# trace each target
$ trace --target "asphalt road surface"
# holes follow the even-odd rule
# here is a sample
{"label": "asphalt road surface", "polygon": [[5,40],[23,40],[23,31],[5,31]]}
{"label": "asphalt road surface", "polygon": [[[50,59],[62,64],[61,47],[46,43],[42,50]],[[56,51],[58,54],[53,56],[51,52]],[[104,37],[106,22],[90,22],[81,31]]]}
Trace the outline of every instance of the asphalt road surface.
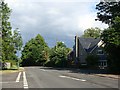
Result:
{"label": "asphalt road surface", "polygon": [[118,80],[116,79],[104,77],[101,77],[93,75],[88,74],[76,73],[69,70],[55,69],[48,68],[44,67],[24,67],[24,71],[8,74],[3,74],[2,77],[2,82],[1,81],[0,84],[2,83],[2,89],[3,88],[21,88],[25,89],[36,88],[118,88]]}

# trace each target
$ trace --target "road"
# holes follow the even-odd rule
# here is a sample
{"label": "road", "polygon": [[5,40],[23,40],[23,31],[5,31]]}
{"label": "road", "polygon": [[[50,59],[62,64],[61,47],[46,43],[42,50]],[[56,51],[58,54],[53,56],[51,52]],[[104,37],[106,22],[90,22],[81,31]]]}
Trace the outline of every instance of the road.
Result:
{"label": "road", "polygon": [[12,73],[10,74],[6,74],[2,75],[2,81],[2,88],[21,88],[25,89],[36,88],[118,88],[118,80],[116,79],[104,77],[95,76],[95,75],[86,74],[71,72],[70,70],[54,69],[43,67],[26,67],[25,66],[24,71]]}

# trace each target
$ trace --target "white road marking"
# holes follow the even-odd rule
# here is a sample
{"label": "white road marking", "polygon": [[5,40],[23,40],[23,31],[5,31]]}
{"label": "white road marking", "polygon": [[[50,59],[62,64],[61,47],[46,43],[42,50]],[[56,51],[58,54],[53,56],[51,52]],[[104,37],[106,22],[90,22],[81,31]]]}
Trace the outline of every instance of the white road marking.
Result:
{"label": "white road marking", "polygon": [[41,69],[42,71],[46,71],[47,70]]}
{"label": "white road marking", "polygon": [[11,83],[9,82],[0,82],[0,84],[3,83]]}
{"label": "white road marking", "polygon": [[52,72],[50,70],[41,69],[39,70],[46,72],[44,71],[48,72]]}
{"label": "white road marking", "polygon": [[21,72],[19,72],[17,79],[16,77],[16,82],[19,82],[21,74]]}
{"label": "white road marking", "polygon": [[7,82],[0,82],[0,84],[3,83],[17,83],[14,81],[11,81]]}
{"label": "white road marking", "polygon": [[77,78],[66,76],[64,76],[60,75],[62,76],[58,76],[62,78],[67,78],[79,81],[85,81],[87,80]]}
{"label": "white road marking", "polygon": [[26,75],[24,71],[23,74],[23,79],[24,89],[28,89],[28,85]]}

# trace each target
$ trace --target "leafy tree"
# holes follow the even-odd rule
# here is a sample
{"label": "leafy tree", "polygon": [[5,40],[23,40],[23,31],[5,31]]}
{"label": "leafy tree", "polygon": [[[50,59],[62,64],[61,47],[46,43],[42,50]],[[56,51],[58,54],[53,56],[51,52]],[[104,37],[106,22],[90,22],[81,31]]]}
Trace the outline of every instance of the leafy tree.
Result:
{"label": "leafy tree", "polygon": [[[12,29],[11,24],[9,20],[10,16],[12,10],[8,7],[7,3],[3,2],[5,1],[3,0],[1,1],[0,2],[0,27],[1,25],[0,30],[0,41],[1,43],[0,48],[1,52],[0,53],[1,57],[0,58],[2,57],[2,61],[4,62],[8,61],[12,63],[12,62],[16,62],[17,61],[14,61],[18,59],[16,55],[16,48],[17,50],[16,45],[16,44],[21,42],[22,44],[22,37],[21,40],[17,40],[15,39],[22,36],[20,35],[16,35],[16,38],[15,36],[14,38],[15,32],[13,36],[12,33]],[[20,47],[20,45],[17,46]],[[22,45],[21,46],[22,48]]]}
{"label": "leafy tree", "polygon": [[120,68],[120,59],[119,55],[120,47],[120,1],[116,2],[100,2],[100,3],[96,5],[96,9],[98,10],[97,16],[97,20],[102,21],[104,23],[108,24],[109,26],[109,28],[105,29],[102,34],[101,37],[105,44],[105,49],[106,51],[109,55],[109,66],[112,71],[112,69],[117,72],[119,72],[120,71],[119,66]]}
{"label": "leafy tree", "polygon": [[47,47],[45,47],[42,53],[43,55],[43,59],[44,61],[49,60],[50,53],[49,55],[49,53],[50,49]]}
{"label": "leafy tree", "polygon": [[96,27],[97,28],[89,28],[84,31],[84,35],[81,36],[87,38],[91,37],[96,38],[100,37],[101,33],[101,30],[100,29]]}
{"label": "leafy tree", "polygon": [[57,42],[56,47],[55,45],[56,48],[65,47],[66,49],[66,44],[65,46],[64,42]]}
{"label": "leafy tree", "polygon": [[110,25],[114,25],[114,21],[116,17],[116,16],[120,17],[120,8],[119,10],[120,6],[120,1],[118,2],[115,1],[115,2],[108,1],[110,2],[105,1],[104,2],[100,2],[100,3],[96,5],[96,9],[98,10],[97,15],[97,19],[96,20],[102,21],[102,22],[107,24]]}
{"label": "leafy tree", "polygon": [[44,62],[49,59],[48,52],[48,47],[44,40],[44,38],[39,34],[34,38],[33,38],[29,41],[28,41],[24,47],[23,51],[22,52],[22,60],[23,60],[22,64],[23,66],[28,65],[43,65]]}
{"label": "leafy tree", "polygon": [[9,20],[8,22],[11,11],[9,7],[8,7],[6,3],[5,4],[3,0],[0,4],[1,9],[2,8],[0,12],[1,12],[0,16],[1,14],[2,25],[2,29],[1,27],[2,31],[2,59],[4,60],[8,60],[12,59],[12,55],[14,55],[14,47],[12,43],[12,36],[11,29],[12,29]]}
{"label": "leafy tree", "polygon": [[20,31],[18,31],[18,27],[16,30],[14,30],[13,40],[14,46],[17,51],[20,51],[22,47],[23,43],[21,33],[20,35]]}
{"label": "leafy tree", "polygon": [[17,56],[14,54],[16,54],[14,45],[13,41],[12,28],[10,23],[9,20],[11,12],[11,10],[6,3],[5,4],[3,0],[0,2],[0,6],[1,10],[0,8],[1,15],[0,13],[1,18],[1,22],[2,24],[1,28],[2,32],[2,58],[3,62],[5,60],[13,60],[17,59]]}
{"label": "leafy tree", "polygon": [[50,58],[49,62],[47,61],[48,62],[44,65],[48,66],[59,67],[66,67],[67,65],[67,56],[70,51],[70,49],[66,47],[66,45],[62,42],[57,42],[56,46],[51,49],[50,52]]}

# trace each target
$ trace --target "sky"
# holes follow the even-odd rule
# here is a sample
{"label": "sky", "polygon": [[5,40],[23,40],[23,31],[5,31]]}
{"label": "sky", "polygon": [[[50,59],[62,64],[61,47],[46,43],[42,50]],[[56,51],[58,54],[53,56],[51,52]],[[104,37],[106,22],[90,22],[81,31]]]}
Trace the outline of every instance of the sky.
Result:
{"label": "sky", "polygon": [[97,10],[95,8],[96,4],[100,3],[99,2],[99,0],[5,0],[5,2],[7,2],[9,7],[12,9],[12,14],[11,12],[10,20],[13,30],[18,27],[20,31],[23,39],[24,44],[24,46],[26,42],[32,38],[33,38],[38,34],[42,35],[49,47],[54,47],[57,41],[61,41],[65,43],[69,48],[72,48],[74,44],[74,39],[75,35],[81,36],[86,29],[93,27],[98,27],[101,29],[107,28],[108,26],[99,21],[95,21],[96,17]]}

